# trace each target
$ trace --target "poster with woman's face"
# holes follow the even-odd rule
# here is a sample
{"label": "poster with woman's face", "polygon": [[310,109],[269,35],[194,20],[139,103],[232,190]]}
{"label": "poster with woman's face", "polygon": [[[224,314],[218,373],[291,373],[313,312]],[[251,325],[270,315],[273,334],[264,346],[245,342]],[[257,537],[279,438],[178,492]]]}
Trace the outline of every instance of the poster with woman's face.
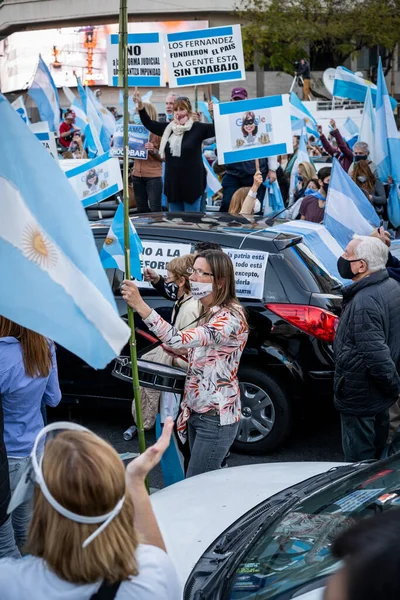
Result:
{"label": "poster with woman's face", "polygon": [[231,145],[232,149],[236,149],[249,146],[264,146],[274,143],[274,139],[271,112],[272,111],[268,108],[258,110],[245,112],[241,115],[230,115]]}

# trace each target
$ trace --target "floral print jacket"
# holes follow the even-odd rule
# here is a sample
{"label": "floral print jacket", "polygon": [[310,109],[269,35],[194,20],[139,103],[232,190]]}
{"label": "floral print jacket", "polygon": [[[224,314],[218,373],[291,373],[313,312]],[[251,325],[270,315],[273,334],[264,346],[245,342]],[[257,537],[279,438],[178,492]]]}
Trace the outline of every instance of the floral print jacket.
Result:
{"label": "floral print jacket", "polygon": [[144,321],[149,328],[154,333],[166,344],[172,348],[177,349],[184,348],[188,349],[188,359],[189,363],[182,406],[182,412],[178,420],[178,432],[182,440],[186,440],[186,424],[192,410],[198,413],[204,413],[211,409],[219,410],[221,426],[234,423],[240,419],[240,394],[237,373],[240,359],[248,337],[248,328],[245,318],[240,316],[240,307],[234,312],[227,307],[213,307],[211,318],[205,323],[195,328],[180,331],[161,318],[154,309]]}

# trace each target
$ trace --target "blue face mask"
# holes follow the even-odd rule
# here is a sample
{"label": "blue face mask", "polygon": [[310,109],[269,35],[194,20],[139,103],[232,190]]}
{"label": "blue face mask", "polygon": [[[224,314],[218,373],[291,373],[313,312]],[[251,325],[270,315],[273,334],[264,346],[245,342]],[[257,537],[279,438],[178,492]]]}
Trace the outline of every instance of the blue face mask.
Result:
{"label": "blue face mask", "polygon": [[174,119],[174,115],[173,113],[171,114],[167,114],[166,116],[168,121],[172,121]]}

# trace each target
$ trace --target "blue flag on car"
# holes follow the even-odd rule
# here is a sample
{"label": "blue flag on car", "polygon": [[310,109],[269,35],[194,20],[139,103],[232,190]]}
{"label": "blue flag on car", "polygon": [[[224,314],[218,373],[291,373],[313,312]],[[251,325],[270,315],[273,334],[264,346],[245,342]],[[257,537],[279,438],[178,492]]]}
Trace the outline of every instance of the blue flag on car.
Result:
{"label": "blue flag on car", "polygon": [[100,260],[86,214],[76,194],[56,162],[14,110],[4,96],[0,94],[0,233],[0,279],[3,283],[0,296],[0,315],[56,341],[95,368],[104,368],[121,350],[129,338],[130,330],[118,314],[112,292]]}
{"label": "blue flag on car", "polygon": [[[118,269],[125,272],[124,235],[124,207],[121,202],[118,207],[101,251],[100,256],[104,268],[109,268]],[[141,263],[140,256],[143,252],[143,246],[134,226],[130,220],[130,241],[131,275],[138,280],[142,280]]]}
{"label": "blue flag on car", "polygon": [[39,61],[35,75],[28,93],[34,101],[39,111],[41,121],[48,121],[50,131],[54,131],[58,132],[60,124],[60,108],[58,92],[56,85],[47,66],[39,54]]}
{"label": "blue flag on car", "polygon": [[325,208],[324,223],[325,226],[342,248],[345,248],[352,239],[354,234],[363,235],[369,235],[373,229],[379,226],[380,222],[379,218],[373,206],[364,193],[344,170],[340,165],[337,159],[333,159],[333,163]]}

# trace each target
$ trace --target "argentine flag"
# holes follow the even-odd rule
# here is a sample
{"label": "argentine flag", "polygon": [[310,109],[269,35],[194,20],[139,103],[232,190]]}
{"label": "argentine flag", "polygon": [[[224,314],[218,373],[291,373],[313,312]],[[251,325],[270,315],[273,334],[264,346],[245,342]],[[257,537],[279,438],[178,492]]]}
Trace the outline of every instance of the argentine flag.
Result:
{"label": "argentine flag", "polygon": [[80,78],[77,76],[77,86],[83,110],[88,120],[88,126],[86,130],[87,139],[86,144],[88,151],[89,157],[93,158],[102,154],[108,150],[110,146],[109,139],[107,144],[105,133],[102,122],[93,104],[82,85]]}
{"label": "argentine flag", "polygon": [[375,143],[375,156],[379,179],[386,184],[389,176],[391,176],[395,183],[400,184],[400,136],[396,124],[382,68],[381,58],[379,58],[378,71],[378,84],[376,104]]}
{"label": "argentine flag", "polygon": [[357,142],[359,133],[359,127],[351,118],[347,118],[343,125],[341,129],[342,136],[346,142],[348,146],[352,149],[355,143]]}
{"label": "argentine flag", "polygon": [[290,103],[291,119],[292,131],[302,130],[305,124],[307,128],[307,132],[311,135],[315,136],[319,139],[318,127],[317,123],[315,119],[303,103],[294,92],[291,92],[290,97]]}
{"label": "argentine flag", "polygon": [[263,212],[263,216],[268,217],[284,211],[285,207],[281,192],[278,181],[276,179],[273,184],[267,179],[264,183],[266,188],[266,192],[264,197]]}
{"label": "argentine flag", "polygon": [[[101,251],[100,256],[104,268],[118,269],[125,272],[124,243],[124,207],[121,202],[118,207]],[[131,275],[138,280],[142,280],[140,256],[143,252],[143,247],[140,239],[130,219],[130,243]]]}
{"label": "argentine flag", "polygon": [[370,235],[373,229],[379,226],[380,220],[373,206],[369,201],[363,192],[340,165],[337,159],[333,159],[333,163],[325,208],[324,225],[341,247],[344,249],[352,239],[354,234],[363,235]]}
{"label": "argentine flag", "polygon": [[[370,88],[373,105],[376,106],[377,92],[377,86],[371,82],[357,75],[347,68],[341,66],[336,68],[333,92],[333,97],[341,97],[354,100],[360,102],[364,102],[368,88],[369,90]],[[393,98],[389,96],[389,100],[393,111],[397,105],[397,101]]]}
{"label": "argentine flag", "polygon": [[85,211],[70,184],[56,162],[15,112],[4,96],[0,94],[0,234],[0,279],[3,283],[0,298],[0,314],[59,343],[95,368],[103,368],[119,354],[129,338],[130,330],[118,314],[112,292],[100,260]]}
{"label": "argentine flag", "polygon": [[114,117],[110,111],[105,107],[103,105],[92,91],[89,86],[85,87],[88,98],[92,103],[96,110],[102,122],[109,144],[109,140],[114,133],[115,127],[116,122]]}
{"label": "argentine flag", "polygon": [[375,148],[375,111],[373,107],[371,92],[370,88],[368,88],[365,99],[363,113],[358,137],[358,141],[367,143],[370,151],[369,159],[376,163]]}
{"label": "argentine flag", "polygon": [[29,125],[30,122],[26,109],[24,101],[23,96],[19,96],[11,105],[14,109],[20,116],[25,123]]}
{"label": "argentine flag", "polygon": [[206,171],[207,177],[207,181],[206,190],[208,198],[212,197],[216,193],[221,190],[222,185],[203,153],[202,159],[204,167]]}
{"label": "argentine flag", "polygon": [[58,134],[60,123],[60,106],[57,88],[47,66],[39,54],[39,61],[35,75],[28,93],[32,98],[36,104],[40,115],[40,120],[48,122],[50,131],[54,131]]}

